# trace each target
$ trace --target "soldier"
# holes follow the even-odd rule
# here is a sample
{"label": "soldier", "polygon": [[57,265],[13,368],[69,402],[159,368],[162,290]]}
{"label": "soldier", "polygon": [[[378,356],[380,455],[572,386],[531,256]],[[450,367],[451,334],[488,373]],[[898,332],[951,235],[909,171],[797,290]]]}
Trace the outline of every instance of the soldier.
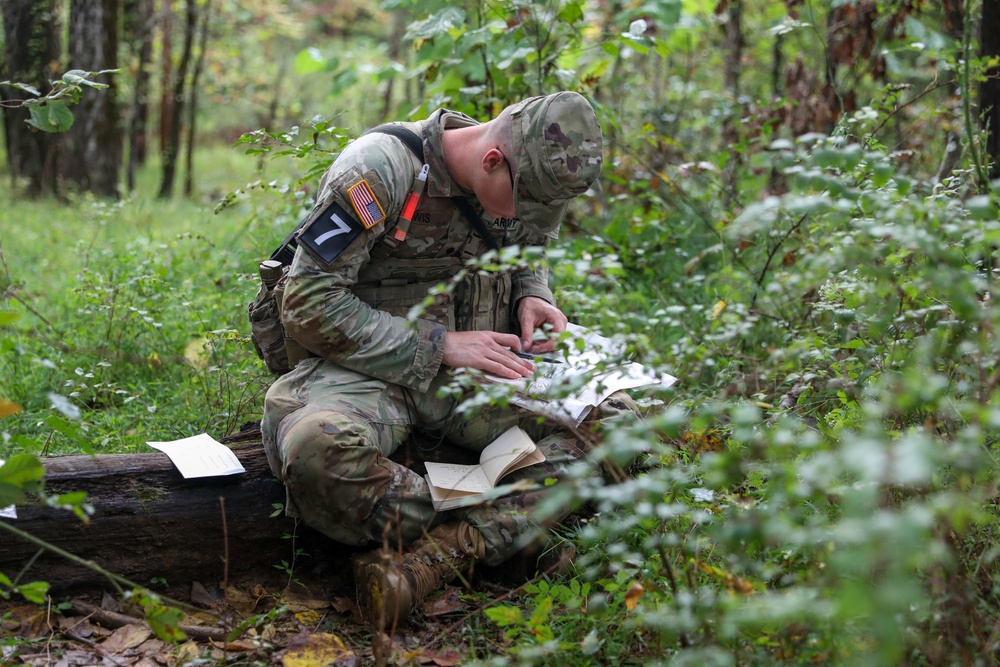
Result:
{"label": "soldier", "polygon": [[[536,368],[516,352],[544,353],[555,345],[537,331],[563,332],[567,323],[548,286],[546,269],[526,269],[465,279],[453,295],[440,295],[415,324],[405,320],[411,305],[424,301],[430,288],[456,276],[466,261],[499,246],[541,246],[556,235],[569,199],[586,191],[602,170],[602,133],[593,109],[579,93],[563,92],[515,103],[486,124],[441,108],[425,120],[367,133],[347,147],[323,176],[316,213],[299,232],[297,250],[285,280],[281,317],[286,331],[312,355],[277,380],[267,393],[262,426],[269,465],[289,491],[288,511],[335,540],[349,545],[394,545],[354,559],[359,606],[368,619],[384,626],[406,617],[418,602],[475,560],[496,566],[540,536],[541,530],[530,515],[545,489],[516,493],[484,505],[436,513],[423,477],[388,458],[415,428],[478,451],[515,423],[528,431],[548,460],[515,473],[508,479],[547,480],[587,457],[587,434],[561,427],[519,408],[494,406],[472,415],[456,414],[454,399],[437,397],[452,368],[472,368],[513,379],[531,375]],[[635,411],[627,396],[616,394],[595,409],[591,423]]]}

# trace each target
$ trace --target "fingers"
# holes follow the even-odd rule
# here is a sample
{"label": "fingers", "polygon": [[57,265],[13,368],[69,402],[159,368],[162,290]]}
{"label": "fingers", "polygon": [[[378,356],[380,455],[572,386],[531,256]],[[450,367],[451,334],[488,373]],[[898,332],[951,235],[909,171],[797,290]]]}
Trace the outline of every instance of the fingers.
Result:
{"label": "fingers", "polygon": [[520,350],[520,341],[516,335],[491,332],[449,332],[446,336],[443,364],[453,367],[467,367],[482,370],[511,380],[532,375],[536,370],[530,360],[521,359],[515,352]]}
{"label": "fingers", "polygon": [[519,313],[522,335],[522,346],[524,350],[536,353],[553,351],[556,342],[548,337],[543,340],[534,340],[534,334],[537,329],[542,329],[547,336],[565,331],[568,321],[565,315],[559,309],[544,301],[537,299],[521,309]]}

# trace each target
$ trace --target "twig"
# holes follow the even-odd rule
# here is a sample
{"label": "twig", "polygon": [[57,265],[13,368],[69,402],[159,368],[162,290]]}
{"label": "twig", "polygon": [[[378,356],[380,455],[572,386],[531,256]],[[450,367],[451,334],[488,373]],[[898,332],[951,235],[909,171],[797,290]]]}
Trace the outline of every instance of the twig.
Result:
{"label": "twig", "polygon": [[905,108],[913,104],[928,94],[937,90],[942,87],[953,85],[956,81],[954,78],[947,81],[935,83],[929,83],[923,91],[904,103],[897,106],[890,112],[886,116],[879,124],[869,131],[868,136],[873,137],[877,134],[892,117]]}
{"label": "twig", "polygon": [[[140,624],[148,626],[143,619],[120,613],[108,611],[86,602],[79,600],[73,600],[70,604],[73,612],[87,616],[108,628],[119,628],[131,624]],[[180,624],[176,626],[190,638],[199,639],[208,639],[219,641],[225,639],[228,633],[227,628],[213,628],[202,626]]]}
{"label": "twig", "polygon": [[85,644],[96,652],[104,660],[109,661],[114,664],[123,666],[126,664],[117,658],[99,644],[93,641],[71,631],[62,632],[62,634],[72,640]]}

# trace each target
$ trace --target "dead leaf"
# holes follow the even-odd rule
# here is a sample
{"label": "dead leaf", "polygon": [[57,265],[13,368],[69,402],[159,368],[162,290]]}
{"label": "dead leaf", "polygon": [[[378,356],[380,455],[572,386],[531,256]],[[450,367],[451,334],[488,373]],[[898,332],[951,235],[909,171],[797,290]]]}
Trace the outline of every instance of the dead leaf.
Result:
{"label": "dead leaf", "polygon": [[86,638],[94,636],[96,629],[89,621],[87,617],[79,616],[71,617],[60,617],[57,622],[57,626],[61,632],[71,632],[76,636]]}
{"label": "dead leaf", "polygon": [[20,605],[8,610],[7,616],[4,622],[4,628],[12,624],[17,635],[25,638],[32,639],[40,637],[48,633],[50,629],[46,612],[38,607],[27,605]]}
{"label": "dead leaf", "polygon": [[458,588],[454,587],[446,587],[443,593],[436,598],[428,601],[421,605],[421,610],[428,616],[433,617],[455,612],[456,611],[467,609],[468,605],[460,599],[460,592]]}
{"label": "dead leaf", "polygon": [[421,656],[422,661],[428,661],[432,662],[439,667],[453,667],[456,665],[460,665],[464,657],[460,652],[453,648],[449,648],[439,652],[424,651]]}
{"label": "dead leaf", "polygon": [[187,664],[197,658],[200,654],[200,650],[197,644],[192,640],[188,640],[187,642],[177,647],[172,655],[164,656],[167,667],[176,667]]}
{"label": "dead leaf", "polygon": [[303,611],[295,613],[294,616],[303,626],[311,627],[315,627],[321,622],[325,615],[316,610],[308,609]]}
{"label": "dead leaf", "polygon": [[645,591],[644,585],[640,582],[637,581],[632,583],[627,592],[626,591],[625,602],[626,608],[630,611],[634,610],[637,605],[640,598],[644,595]]}
{"label": "dead leaf", "polygon": [[210,640],[210,644],[216,648],[228,651],[253,651],[258,649],[260,645],[249,639],[239,639],[231,642],[225,642]]}
{"label": "dead leaf", "polygon": [[285,667],[355,667],[359,664],[357,658],[353,652],[348,649],[340,638],[333,634],[327,633],[313,633],[304,638],[297,637],[291,642],[281,658],[281,664]]}
{"label": "dead leaf", "polygon": [[293,613],[309,610],[327,609],[330,605],[330,601],[317,599],[304,596],[292,591],[290,591],[281,597],[281,602]]}
{"label": "dead leaf", "polygon": [[244,615],[250,615],[256,608],[260,598],[256,596],[246,593],[234,587],[230,586],[225,593],[226,606]]}
{"label": "dead leaf", "polygon": [[355,600],[347,597],[337,596],[330,603],[333,609],[339,613],[349,613],[351,621],[359,625],[363,624],[363,619],[359,608]]}
{"label": "dead leaf", "polygon": [[755,589],[753,583],[743,578],[706,563],[698,563],[700,569],[723,582],[726,587],[729,591],[749,595],[753,593]]}
{"label": "dead leaf", "polygon": [[138,646],[144,642],[152,636],[152,632],[145,624],[131,623],[116,629],[100,646],[112,654],[117,654],[127,649]]}
{"label": "dead leaf", "polygon": [[200,582],[194,581],[191,586],[190,598],[193,603],[206,607],[211,607],[215,605],[222,596],[221,591],[217,588],[211,591]]}
{"label": "dead leaf", "polygon": [[155,637],[152,637],[138,646],[137,650],[141,655],[150,656],[156,656],[163,652],[167,646],[166,642]]}
{"label": "dead leaf", "polygon": [[18,413],[22,411],[22,407],[4,398],[0,398],[0,418],[10,416]]}
{"label": "dead leaf", "polygon": [[105,610],[118,613],[122,610],[118,600],[105,591],[102,596],[100,607]]}

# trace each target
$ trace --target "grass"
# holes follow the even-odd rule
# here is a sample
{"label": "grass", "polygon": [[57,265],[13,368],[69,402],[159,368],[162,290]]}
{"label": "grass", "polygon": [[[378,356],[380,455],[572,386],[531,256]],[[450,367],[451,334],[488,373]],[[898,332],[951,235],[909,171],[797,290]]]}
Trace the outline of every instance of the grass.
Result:
{"label": "grass", "polygon": [[78,452],[78,444],[50,430],[44,420],[52,414],[53,395],[67,397],[80,411],[79,422],[87,442],[100,453],[142,451],[146,440],[170,439],[205,431],[219,437],[259,414],[263,390],[270,379],[248,344],[245,310],[256,290],[255,265],[292,225],[296,212],[275,210],[281,202],[244,196],[218,216],[212,210],[222,195],[264,175],[255,173],[256,161],[233,148],[214,145],[196,154],[197,193],[190,199],[155,200],[159,176],[157,165],[151,163],[140,175],[136,193],[117,203],[84,195],[68,195],[66,202],[18,198],[6,178],[0,185],[0,230],[2,309],[14,314],[13,325],[0,331],[0,396],[22,407],[23,411],[0,422],[4,437],[0,457],[29,447],[30,438],[44,444],[48,453]]}

